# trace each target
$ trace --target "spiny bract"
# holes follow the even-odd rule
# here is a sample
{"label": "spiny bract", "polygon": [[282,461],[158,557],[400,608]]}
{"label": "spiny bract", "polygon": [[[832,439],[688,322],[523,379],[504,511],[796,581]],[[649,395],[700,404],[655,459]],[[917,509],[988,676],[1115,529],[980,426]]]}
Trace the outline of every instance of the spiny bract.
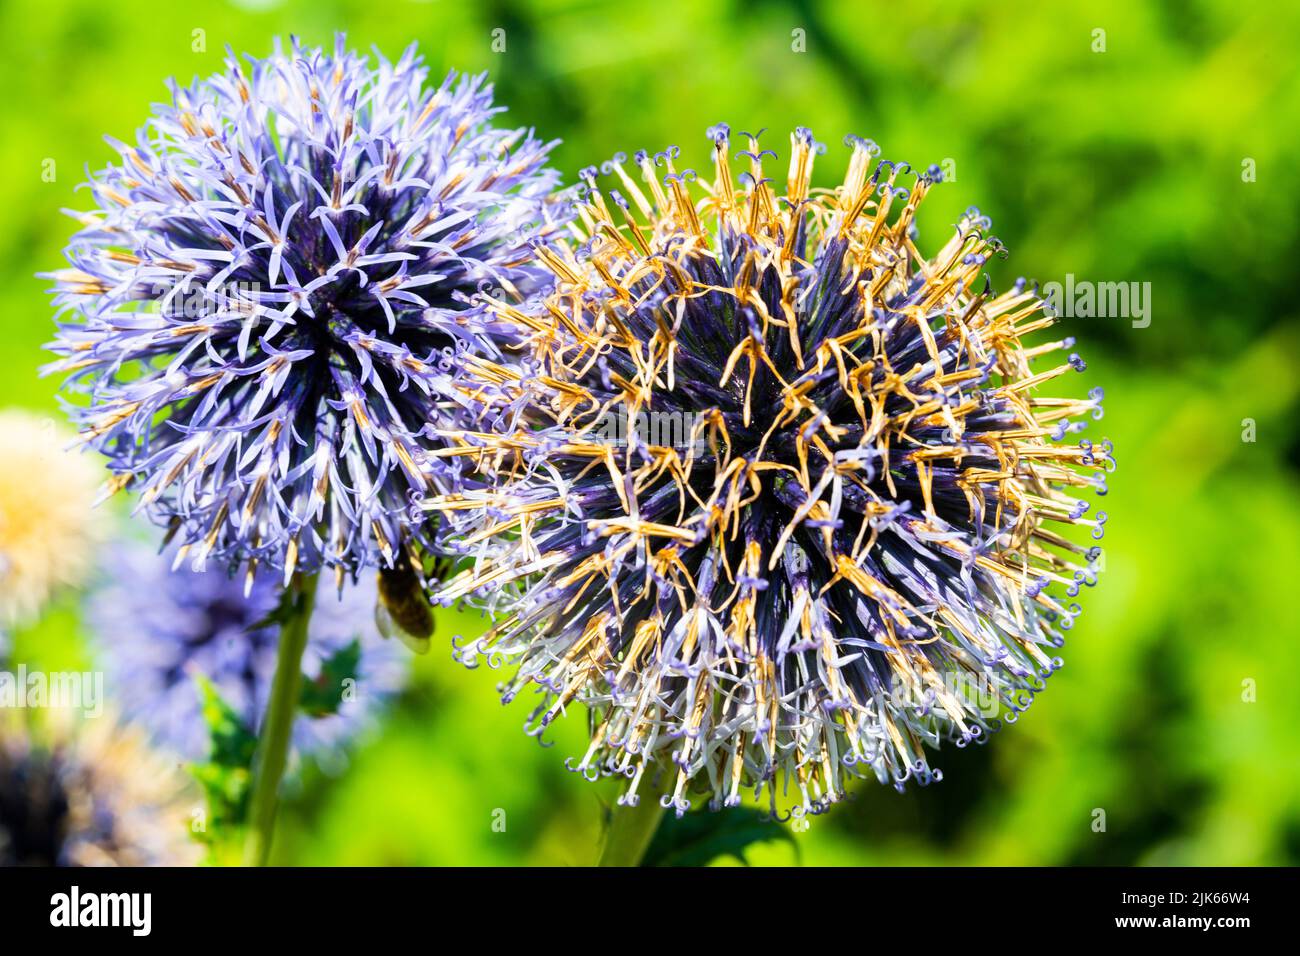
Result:
{"label": "spiny bract", "polygon": [[445,412],[445,379],[467,351],[496,354],[489,318],[469,301],[484,286],[520,298],[540,289],[547,273],[531,264],[527,244],[546,237],[562,205],[552,192],[557,177],[543,166],[550,148],[524,129],[496,129],[491,87],[480,77],[448,76],[437,89],[425,88],[426,71],[412,46],[395,65],[347,52],[341,35],[333,53],[299,46],[244,65],[231,53],[224,73],[186,88],[171,84],[172,102],[158,107],[134,145],[113,142],[122,159],[87,184],[97,203],[66,251],[71,268],[53,274],[61,322],[54,366],[90,401],[71,410],[87,438],[107,456],[115,486],[133,485],[153,518],[176,529],[200,569],[210,554],[229,563],[258,560],[286,570],[390,564],[403,542],[422,534],[410,519],[410,504],[439,480],[424,460]]}
{"label": "spiny bract", "polygon": [[460,435],[444,455],[469,457],[488,478],[430,503],[474,566],[446,584],[443,600],[474,596],[502,616],[488,634],[458,651],[463,660],[517,663],[506,699],[533,685],[542,698],[530,721],[537,733],[576,700],[589,707],[592,743],[575,770],[630,778],[623,800],[634,804],[646,770],[670,764],[660,801],[682,813],[692,792],[704,791],[713,806],[737,804],[743,786],[771,796],[793,785],[795,812],[816,812],[843,795],[847,777],[869,771],[885,782],[938,779],[925,751],[947,737],[964,746],[1022,712],[1060,661],[1052,655],[1079,609],[1067,599],[1092,582],[1100,550],[1067,532],[1082,525],[1099,539],[1105,514],[1089,518],[1078,491],[1104,488],[1110,447],[1065,440],[1099,412],[1100,389],[1083,399],[1049,397],[1045,386],[1084,364],[1077,356],[1034,372],[1032,361],[1071,345],[1066,339],[1027,345],[1024,338],[1053,324],[1040,298],[1021,283],[995,296],[981,270],[998,245],[975,210],[932,258],[914,245],[914,214],[939,175],[935,167],[904,187],[907,166],[874,162],[875,144],[855,138],[845,182],[833,191],[809,188],[817,144],[804,128],[794,132],[784,196],[774,189],[755,137],[749,137],[745,172],[732,174],[727,127],[710,129],[716,166],[711,184],[674,168],[675,151],[636,158],[641,185],[617,158],[605,168],[619,183],[606,197],[593,186],[575,227],[579,249],[538,250],[559,280],[555,293],[538,309],[495,302],[497,316],[530,335],[522,373],[489,361],[467,362],[465,390],[480,400],[483,425]]}

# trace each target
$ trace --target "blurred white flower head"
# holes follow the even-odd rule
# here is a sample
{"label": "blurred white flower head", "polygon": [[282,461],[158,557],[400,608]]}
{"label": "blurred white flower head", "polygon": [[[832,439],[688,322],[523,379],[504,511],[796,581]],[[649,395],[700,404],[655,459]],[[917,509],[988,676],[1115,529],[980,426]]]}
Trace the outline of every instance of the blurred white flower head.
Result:
{"label": "blurred white flower head", "polygon": [[0,410],[0,551],[0,634],[34,617],[60,587],[79,585],[92,565],[95,545],[101,538],[102,520],[93,507],[102,471],[94,460],[68,448],[76,438],[51,418],[17,410]]}

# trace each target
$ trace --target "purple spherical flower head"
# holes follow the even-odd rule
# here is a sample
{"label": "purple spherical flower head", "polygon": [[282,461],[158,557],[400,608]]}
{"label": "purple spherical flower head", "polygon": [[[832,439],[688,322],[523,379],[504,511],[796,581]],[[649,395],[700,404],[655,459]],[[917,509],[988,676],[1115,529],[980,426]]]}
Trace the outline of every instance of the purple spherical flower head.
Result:
{"label": "purple spherical flower head", "polygon": [[[267,571],[256,575],[246,597],[244,581],[215,568],[198,573],[184,566],[173,569],[175,549],[161,555],[142,542],[124,542],[111,550],[103,583],[89,600],[88,620],[105,660],[109,686],[125,714],[153,733],[159,743],[190,759],[202,759],[208,750],[208,730],[203,717],[197,676],[206,677],[251,730],[256,730],[265,713],[275,668],[279,628],[265,619],[276,608],[280,593],[279,581]],[[376,592],[372,575],[357,584],[347,584],[341,593],[322,579],[302,666],[306,680],[338,681],[337,711],[319,716],[300,714],[294,725],[293,746],[299,754],[328,759],[340,754],[343,746],[371,723],[380,707],[404,685],[409,655],[399,643],[379,637],[374,622]],[[346,654],[356,641],[360,657],[354,673],[322,672],[328,662]]]}
{"label": "purple spherical flower head", "polygon": [[1074,599],[1097,580],[1106,515],[1082,496],[1105,493],[1112,446],[1072,437],[1101,414],[1101,394],[1065,380],[1084,366],[1069,337],[1051,337],[1047,302],[1022,280],[997,295],[985,267],[1003,249],[978,209],[967,210],[951,236],[929,252],[915,225],[917,208],[942,174],[878,160],[876,144],[853,136],[843,182],[834,190],[812,188],[812,164],[824,149],[804,127],[792,131],[784,184],[754,133],[733,156],[727,126],[710,128],[713,173],[675,168],[678,149],[607,163],[613,189],[602,189],[592,168],[573,243],[538,251],[557,276],[556,292],[541,304],[494,303],[499,316],[531,335],[527,370],[464,363],[465,392],[483,400],[482,426],[461,436],[459,451],[483,464],[481,477],[426,505],[440,513],[448,550],[460,546],[469,566],[438,591],[440,601],[471,600],[495,615],[492,629],[456,650],[466,664],[515,665],[501,695],[532,698],[532,734],[585,704],[591,736],[573,771],[626,777],[625,805],[649,791],[680,813],[697,804],[737,806],[745,790],[799,813],[819,812],[845,796],[853,777],[869,775],[898,787],[941,779],[930,755],[945,742],[966,747],[1020,716],[1062,661],[1055,654],[1081,609]]}
{"label": "purple spherical flower head", "polygon": [[70,373],[69,386],[89,399],[71,411],[88,441],[107,456],[114,487],[133,486],[152,519],[177,531],[197,570],[211,557],[232,564],[249,561],[290,571],[392,565],[405,541],[424,537],[410,503],[442,484],[458,466],[425,459],[454,403],[445,381],[465,353],[496,354],[495,321],[473,299],[482,288],[520,300],[549,286],[548,272],[531,264],[530,246],[549,237],[566,213],[552,191],[558,177],[544,165],[551,146],[524,129],[496,129],[491,87],[481,77],[448,77],[433,89],[413,45],[395,64],[352,54],[339,36],[334,52],[298,45],[244,65],[231,53],[224,73],[186,87],[176,84],[132,145],[109,140],[123,158],[87,183],[97,204],[65,252],[71,268],[52,274],[59,324],[52,370]]}

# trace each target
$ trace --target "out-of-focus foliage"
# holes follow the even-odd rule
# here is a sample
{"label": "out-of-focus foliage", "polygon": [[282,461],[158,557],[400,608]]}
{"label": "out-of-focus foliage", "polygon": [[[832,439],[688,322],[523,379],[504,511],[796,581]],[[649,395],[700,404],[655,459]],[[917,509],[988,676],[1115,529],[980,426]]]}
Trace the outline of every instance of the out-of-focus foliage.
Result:
{"label": "out-of-focus foliage", "polygon": [[210,749],[207,759],[190,765],[190,771],[203,790],[207,808],[207,825],[202,831],[202,839],[215,848],[225,840],[232,841],[243,834],[242,827],[246,824],[251,790],[251,770],[256,752],[256,739],[210,681],[201,675],[196,675],[194,682],[202,703],[202,716],[209,729]]}
{"label": "out-of-focus foliage", "polygon": [[[0,6],[5,75],[0,144],[1,404],[53,409],[54,382],[35,378],[52,328],[44,285],[32,273],[57,266],[72,225],[57,210],[87,204],[73,186],[114,156],[101,134],[130,139],[170,74],[185,80],[217,70],[224,46],[263,55],[272,35],[295,32],[318,44],[345,27],[353,44],[395,54],[415,39],[436,69],[490,70],[510,119],[564,140],[554,158],[567,177],[620,151],[681,145],[681,166],[707,166],[706,126],[723,119],[739,130],[769,128],[765,144],[785,155],[792,126],[809,125],[828,146],[815,178],[830,186],[842,175],[846,132],[875,138],[887,158],[944,165],[956,178],[933,191],[922,218],[922,246],[936,249],[963,208],[979,204],[1012,254],[993,268],[997,278],[1151,282],[1151,325],[1138,329],[1125,319],[1065,319],[1090,367],[1086,383],[1107,386],[1106,418],[1091,429],[1114,440],[1120,465],[1105,499],[1107,568],[1063,652],[1067,664],[1024,718],[987,746],[943,753],[944,782],[901,795],[864,780],[854,800],[792,832],[803,864],[989,863],[1268,864],[1300,862],[1300,696],[1294,691],[1297,617],[1293,578],[1300,532],[1297,405],[1300,336],[1293,264],[1300,253],[1300,181],[1292,174],[1300,132],[1299,11],[1286,5],[1191,2],[1049,4],[1035,2],[789,3],[407,2],[300,0],[176,6],[49,0]],[[439,645],[483,626],[470,616],[447,611],[409,692],[338,779],[306,775],[287,806],[277,854],[279,862],[325,864],[569,864],[594,860],[604,790],[564,771],[563,757],[583,748],[582,715],[558,723],[550,750],[521,734],[527,701],[500,708],[491,671],[464,672]],[[79,666],[85,656],[75,603],[67,600],[16,639],[15,659],[50,668]],[[793,862],[788,840],[747,846],[749,863]]]}

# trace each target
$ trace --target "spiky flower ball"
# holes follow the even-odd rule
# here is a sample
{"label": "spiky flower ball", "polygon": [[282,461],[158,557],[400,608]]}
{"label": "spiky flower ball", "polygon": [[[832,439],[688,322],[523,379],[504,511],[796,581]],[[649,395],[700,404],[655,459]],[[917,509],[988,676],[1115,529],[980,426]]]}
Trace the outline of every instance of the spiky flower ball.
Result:
{"label": "spiky flower ball", "polygon": [[4,648],[6,630],[31,618],[59,588],[79,584],[93,562],[94,550],[102,531],[100,517],[93,508],[101,473],[92,458],[67,450],[75,439],[52,419],[14,410],[0,411],[0,549],[0,653]]}
{"label": "spiky flower ball", "polygon": [[662,765],[663,802],[682,812],[695,791],[717,806],[739,803],[742,789],[792,793],[796,812],[817,811],[843,795],[847,778],[867,772],[888,783],[937,779],[926,748],[974,742],[1024,710],[1060,661],[1054,655],[1079,608],[1068,599],[1093,580],[1104,513],[1089,518],[1080,491],[1103,488],[1110,448],[1066,439],[1099,410],[1100,390],[1083,399],[1053,396],[1055,380],[1084,366],[1079,357],[1049,361],[1069,340],[1025,341],[1051,324],[1042,300],[1020,282],[1002,296],[991,293],[981,270],[998,245],[974,210],[931,257],[918,251],[912,220],[939,172],[907,178],[907,166],[873,162],[876,146],[854,137],[847,175],[836,190],[809,189],[817,145],[807,130],[796,131],[783,194],[774,185],[755,137],[749,138],[744,172],[732,173],[727,127],[715,127],[712,182],[674,170],[675,152],[635,158],[641,184],[619,158],[606,167],[618,184],[606,197],[593,187],[580,216],[582,249],[542,253],[560,283],[542,309],[496,303],[500,318],[533,332],[523,375],[485,361],[466,365],[486,423],[446,454],[469,457],[498,481],[435,501],[475,564],[443,589],[446,601],[474,595],[501,617],[489,633],[459,651],[464,660],[514,661],[507,700],[531,686],[542,698],[532,717],[539,730],[577,701],[589,707],[592,743],[574,769],[629,777],[625,801],[635,802],[647,769]]}
{"label": "spiky flower ball", "polygon": [[50,711],[40,726],[25,724],[15,716],[0,713],[0,866],[166,866],[197,865],[202,853],[189,835],[190,813],[201,803],[177,765],[148,749],[139,730],[120,724],[109,715],[82,719],[63,711]]}
{"label": "spiky flower ball", "polygon": [[527,246],[553,229],[555,175],[543,166],[550,147],[523,129],[496,129],[491,87],[481,77],[448,77],[433,90],[413,46],[394,64],[349,53],[341,35],[333,52],[299,46],[244,65],[230,54],[224,73],[188,87],[171,84],[172,102],[159,107],[134,144],[113,143],[122,158],[87,184],[97,204],[67,249],[70,268],[53,275],[60,322],[54,365],[89,402],[71,411],[86,436],[106,457],[119,485],[132,485],[155,520],[178,528],[199,569],[209,555],[228,562],[262,561],[284,570],[391,564],[402,541],[420,535],[409,520],[410,502],[438,478],[423,460],[436,442],[446,378],[467,351],[494,352],[490,323],[468,299],[485,286],[511,298],[535,291],[546,276],[528,263]]}
{"label": "spiky flower ball", "polygon": [[[214,568],[198,573],[184,566],[173,569],[175,549],[162,554],[142,542],[124,541],[110,550],[102,584],[90,598],[86,618],[105,663],[109,683],[128,717],[151,732],[158,744],[192,761],[207,757],[210,734],[202,713],[202,699],[196,678],[206,678],[253,732],[264,717],[273,679],[280,629],[270,618],[280,599],[279,581],[266,572],[256,574],[250,584]],[[295,720],[292,742],[296,754],[330,762],[339,759],[347,742],[373,724],[386,702],[405,685],[410,655],[397,641],[383,639],[376,630],[374,612],[377,598],[373,575],[337,591],[333,583],[321,578],[302,665],[308,699],[318,702]]]}

